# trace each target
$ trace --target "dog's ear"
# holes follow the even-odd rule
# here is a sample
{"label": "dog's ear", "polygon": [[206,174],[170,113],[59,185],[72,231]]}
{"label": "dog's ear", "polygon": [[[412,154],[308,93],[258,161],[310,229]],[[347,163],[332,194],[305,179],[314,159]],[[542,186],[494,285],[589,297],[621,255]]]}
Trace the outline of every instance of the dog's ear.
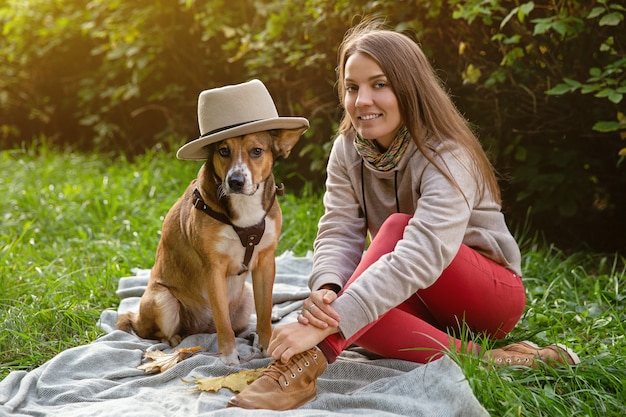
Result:
{"label": "dog's ear", "polygon": [[215,143],[214,143],[204,146],[204,148],[207,152],[207,158],[205,162],[206,163],[212,165],[212,163],[213,157],[215,153]]}
{"label": "dog's ear", "polygon": [[275,157],[280,157],[287,158],[293,148],[300,138],[302,134],[307,128],[299,128],[297,129],[282,129],[269,131],[273,139],[272,144],[272,150]]}

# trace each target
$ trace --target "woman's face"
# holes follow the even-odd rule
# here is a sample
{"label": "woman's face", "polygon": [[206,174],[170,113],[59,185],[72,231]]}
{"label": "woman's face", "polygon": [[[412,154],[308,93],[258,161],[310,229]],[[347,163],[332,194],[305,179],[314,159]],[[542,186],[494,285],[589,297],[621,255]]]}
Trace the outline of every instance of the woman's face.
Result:
{"label": "woman's face", "polygon": [[378,63],[367,54],[357,52],[349,57],[346,62],[344,71],[345,77],[344,81],[345,91],[344,105],[353,125],[357,132],[363,139],[376,140],[379,146],[386,149],[390,146],[402,124],[398,101],[392,88]]}

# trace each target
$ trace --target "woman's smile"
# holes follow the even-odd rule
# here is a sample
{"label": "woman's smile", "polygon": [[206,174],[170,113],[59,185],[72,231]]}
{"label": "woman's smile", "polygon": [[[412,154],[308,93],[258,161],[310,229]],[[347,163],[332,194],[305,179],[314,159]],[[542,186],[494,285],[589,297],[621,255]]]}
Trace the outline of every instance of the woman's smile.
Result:
{"label": "woman's smile", "polygon": [[381,116],[381,114],[372,114],[370,115],[365,115],[359,116],[357,117],[361,120],[372,120],[377,118]]}

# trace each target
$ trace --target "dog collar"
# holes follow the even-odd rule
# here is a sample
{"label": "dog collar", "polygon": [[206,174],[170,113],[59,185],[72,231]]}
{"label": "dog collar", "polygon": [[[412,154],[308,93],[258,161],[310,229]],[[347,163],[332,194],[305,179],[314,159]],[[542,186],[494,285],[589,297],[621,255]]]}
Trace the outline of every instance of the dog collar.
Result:
{"label": "dog collar", "polygon": [[250,262],[254,249],[260,242],[265,230],[265,219],[267,214],[274,204],[276,194],[282,195],[283,185],[276,187],[276,193],[271,200],[270,206],[260,222],[255,225],[247,227],[240,227],[233,224],[225,214],[217,212],[211,208],[204,202],[198,189],[196,187],[193,192],[193,206],[213,218],[232,227],[238,235],[242,245],[245,249],[244,259],[241,270],[237,273],[240,275],[248,271]]}

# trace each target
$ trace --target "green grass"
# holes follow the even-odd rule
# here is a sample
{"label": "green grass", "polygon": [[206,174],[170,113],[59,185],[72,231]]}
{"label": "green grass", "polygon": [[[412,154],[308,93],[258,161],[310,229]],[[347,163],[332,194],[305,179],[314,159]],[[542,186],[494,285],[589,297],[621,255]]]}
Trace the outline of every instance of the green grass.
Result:
{"label": "green grass", "polygon": [[[117,307],[115,292],[118,278],[132,273],[131,268],[152,266],[163,217],[197,172],[200,163],[176,160],[171,152],[151,151],[132,161],[105,155],[54,152],[46,146],[35,149],[0,152],[0,215],[3,219],[0,240],[0,380],[13,370],[31,370],[65,349],[92,341],[103,333],[95,324],[102,310]],[[618,416],[626,414],[626,274],[623,256],[584,253],[566,254],[520,232],[524,255],[524,269],[528,300],[526,314],[507,339],[496,344],[485,342],[489,347],[527,339],[543,345],[556,342],[566,343],[580,353],[582,364],[574,368],[525,370],[488,367],[473,357],[453,355],[462,368],[476,396],[493,416]],[[288,190],[280,200],[284,215],[284,228],[279,243],[278,254],[288,249],[301,256],[311,249],[318,219],[322,212],[321,198],[306,190],[297,197],[294,190]]]}
{"label": "green grass", "polygon": [[563,343],[574,349],[581,357],[581,364],[575,367],[554,369],[545,366],[535,370],[520,368],[493,368],[482,365],[474,358],[457,358],[467,377],[477,398],[495,416],[626,416],[626,278],[623,261],[619,256],[602,256],[580,253],[567,256],[555,249],[550,247],[524,252],[525,285],[528,299],[526,311],[519,324],[504,341],[498,341],[497,346],[516,341],[530,340],[540,345]]}

